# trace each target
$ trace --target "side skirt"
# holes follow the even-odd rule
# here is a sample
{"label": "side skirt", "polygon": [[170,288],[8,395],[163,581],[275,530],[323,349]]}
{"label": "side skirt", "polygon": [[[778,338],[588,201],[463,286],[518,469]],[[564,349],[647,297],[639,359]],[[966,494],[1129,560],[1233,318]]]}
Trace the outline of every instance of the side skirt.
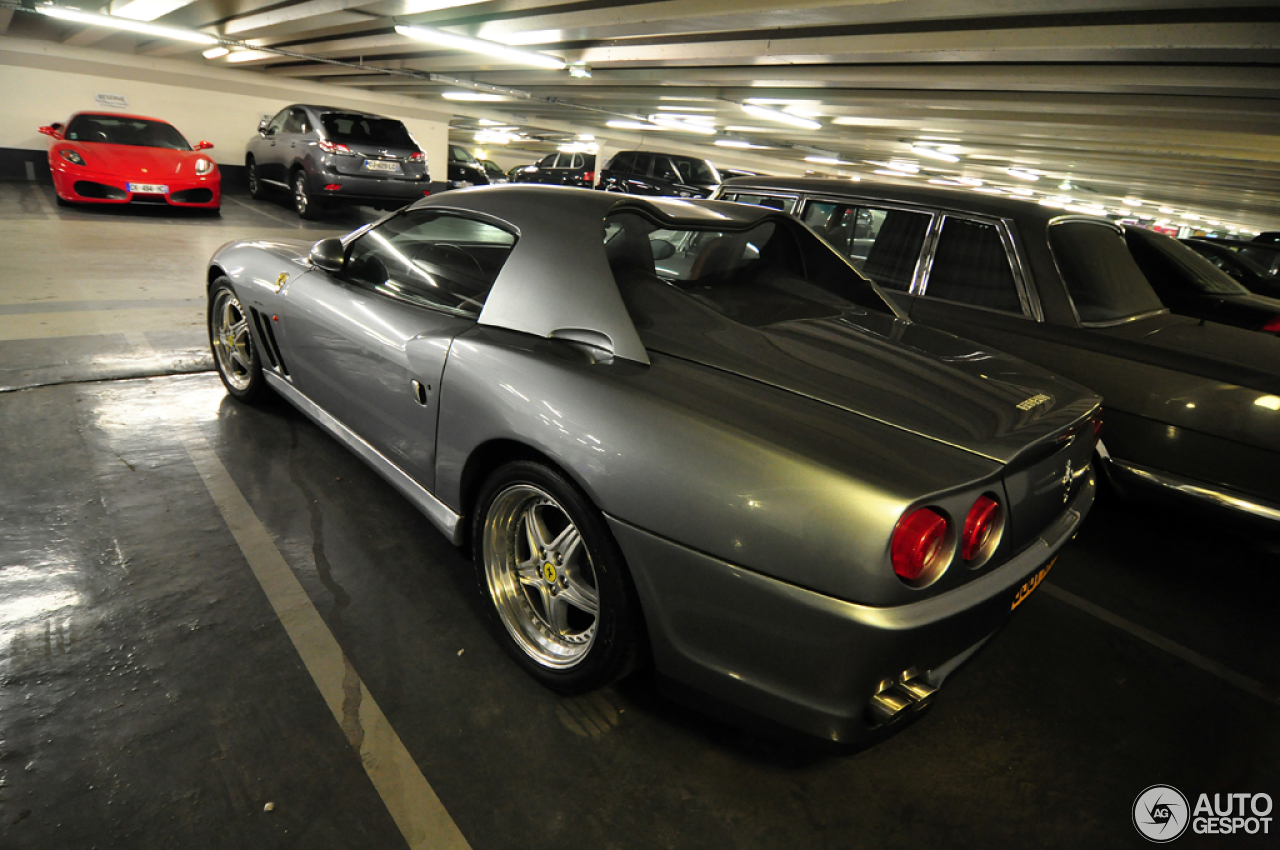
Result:
{"label": "side skirt", "polygon": [[456,546],[462,543],[462,516],[451,509],[358,435],[295,388],[292,384],[270,371],[264,371],[269,386],[362,459],[408,499]]}

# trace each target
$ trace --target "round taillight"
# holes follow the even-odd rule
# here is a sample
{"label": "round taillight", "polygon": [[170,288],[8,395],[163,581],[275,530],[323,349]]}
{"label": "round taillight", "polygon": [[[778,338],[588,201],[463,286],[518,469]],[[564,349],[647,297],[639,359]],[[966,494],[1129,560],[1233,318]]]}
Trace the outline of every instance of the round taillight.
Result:
{"label": "round taillight", "polygon": [[976,500],[966,516],[961,543],[961,556],[968,566],[977,566],[986,561],[997,547],[1003,526],[1003,513],[1000,504],[993,498],[983,495]]}
{"label": "round taillight", "polygon": [[947,567],[953,549],[947,519],[932,508],[920,508],[901,518],[896,526],[891,543],[891,560],[895,573],[906,582],[915,585],[930,583]]}

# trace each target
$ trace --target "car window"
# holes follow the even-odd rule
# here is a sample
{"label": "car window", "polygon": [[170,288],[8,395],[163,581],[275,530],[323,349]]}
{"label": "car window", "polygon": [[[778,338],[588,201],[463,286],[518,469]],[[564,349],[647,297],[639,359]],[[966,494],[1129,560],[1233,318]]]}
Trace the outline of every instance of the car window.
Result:
{"label": "car window", "polygon": [[676,171],[681,182],[689,184],[718,184],[720,180],[719,175],[709,163],[705,160],[688,157],[672,156],[670,160],[671,165]]}
{"label": "car window", "polygon": [[582,154],[573,154],[570,167],[574,169],[582,169],[585,165],[585,161]]}
{"label": "car window", "polygon": [[468,163],[473,163],[476,159],[471,153],[464,148],[459,146],[450,146],[449,151],[449,157],[452,160]]}
{"label": "car window", "polygon": [[1048,229],[1050,248],[1081,322],[1085,324],[1106,324],[1145,314],[1164,310],[1164,306],[1134,261],[1122,235],[1109,224],[1078,220],[1068,220],[1051,224]]}
{"label": "car window", "polygon": [[776,197],[759,194],[741,193],[726,193],[721,199],[781,210],[790,214],[796,204],[797,198]]}
{"label": "car window", "polygon": [[891,312],[877,292],[834,251],[792,220],[778,217],[741,231],[661,226],[636,213],[616,213],[607,220],[605,252],[625,300],[630,290],[658,285],[674,286],[705,306],[746,324],[762,325],[795,319],[834,315],[855,306]]}
{"label": "car window", "polygon": [[268,134],[275,134],[280,132],[285,122],[289,117],[290,113],[290,109],[286,108],[278,113],[272,120],[268,126],[267,131]]}
{"label": "car window", "polygon": [[174,127],[164,122],[120,116],[87,114],[76,116],[67,127],[64,137],[69,140],[141,147],[154,147],[175,150],[191,150],[190,145]]}
{"label": "car window", "polygon": [[627,171],[634,171],[635,155],[630,152],[624,152],[614,156],[609,165],[610,170]]}
{"label": "car window", "polygon": [[1220,295],[1247,295],[1249,291],[1192,249],[1169,237],[1150,237],[1134,228],[1126,228],[1126,241],[1138,266],[1157,293],[1198,292]]}
{"label": "car window", "polygon": [[864,274],[880,285],[904,292],[910,288],[932,217],[927,213],[878,208],[870,206],[831,202],[810,202],[805,209],[804,220],[847,257]]}
{"label": "car window", "polygon": [[650,175],[654,158],[652,155],[644,153],[636,153],[630,171],[639,176],[646,176]]}
{"label": "car window", "polygon": [[944,217],[942,228],[933,256],[924,292],[926,296],[980,307],[1022,314],[1023,308],[1008,255],[995,224],[948,215]]}
{"label": "car window", "polygon": [[556,158],[559,155],[554,153],[545,157],[538,162],[537,166],[541,168],[551,168],[555,166]]}
{"label": "car window", "polygon": [[326,137],[332,141],[348,144],[365,144],[383,147],[408,148],[418,148],[402,123],[398,120],[351,113],[325,113],[320,116]]}
{"label": "car window", "polygon": [[424,306],[473,317],[478,315],[497,276],[515,244],[515,236],[495,225],[449,213],[426,210],[413,210],[394,217],[355,240],[349,248],[344,274],[347,279],[397,299]]}
{"label": "car window", "polygon": [[683,182],[681,177],[670,158],[665,156],[655,156],[654,161],[652,175],[655,179],[674,182]]}
{"label": "car window", "polygon": [[303,110],[297,109],[291,109],[286,119],[280,132],[287,134],[304,134],[310,131],[306,114]]}

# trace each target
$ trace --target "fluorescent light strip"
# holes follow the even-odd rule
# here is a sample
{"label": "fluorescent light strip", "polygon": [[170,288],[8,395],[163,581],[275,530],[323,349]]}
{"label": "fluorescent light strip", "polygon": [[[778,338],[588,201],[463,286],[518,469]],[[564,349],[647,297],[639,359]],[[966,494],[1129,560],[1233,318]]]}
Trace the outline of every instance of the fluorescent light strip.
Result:
{"label": "fluorescent light strip", "polygon": [[95,14],[54,6],[36,6],[35,11],[50,17],[84,24],[108,27],[152,36],[208,45],[218,44],[219,38],[198,31],[165,26],[108,15]]}
{"label": "fluorescent light strip", "polygon": [[821,129],[822,125],[820,122],[779,111],[749,104],[745,104],[741,107],[745,112],[759,118],[786,124],[800,128],[814,130]]}
{"label": "fluorescent light strip", "polygon": [[1034,182],[1040,180],[1040,175],[1022,169],[1012,168],[1007,168],[1005,173],[1018,179]]}
{"label": "fluorescent light strip", "polygon": [[960,161],[958,157],[954,155],[930,148],[917,145],[911,145],[910,149],[914,154],[925,157],[953,163]]}
{"label": "fluorescent light strip", "polygon": [[447,91],[440,94],[442,98],[450,101],[471,102],[497,102],[507,100],[506,96],[497,94],[466,91]]}
{"label": "fluorescent light strip", "polygon": [[715,135],[717,131],[714,126],[710,126],[703,124],[696,124],[683,121],[667,116],[657,114],[649,116],[650,123],[674,130],[704,135]]}
{"label": "fluorescent light strip", "polygon": [[207,59],[215,59],[227,55],[231,52],[229,48],[219,45],[203,51],[202,55]]}
{"label": "fluorescent light strip", "polygon": [[538,52],[525,50],[494,42],[450,33],[430,27],[397,25],[394,30],[401,35],[412,39],[456,50],[484,55],[514,63],[553,70],[562,70],[568,67],[567,63],[562,59]]}
{"label": "fluorescent light strip", "polygon": [[714,145],[724,147],[742,149],[759,149],[766,146],[757,145],[743,140],[731,139],[718,139],[714,141]]}
{"label": "fluorescent light strip", "polygon": [[839,159],[834,157],[816,156],[811,155],[804,158],[806,162],[835,166],[851,166],[856,165],[856,163]]}
{"label": "fluorescent light strip", "polygon": [[920,175],[915,173],[886,169],[876,169],[873,173],[879,175],[897,177],[915,177]]}
{"label": "fluorescent light strip", "polygon": [[606,122],[606,126],[617,129],[648,131],[665,130],[670,128],[638,121],[622,120],[610,120]]}
{"label": "fluorescent light strip", "polygon": [[132,0],[132,1],[112,11],[111,15],[139,21],[153,21],[189,4],[193,0]]}

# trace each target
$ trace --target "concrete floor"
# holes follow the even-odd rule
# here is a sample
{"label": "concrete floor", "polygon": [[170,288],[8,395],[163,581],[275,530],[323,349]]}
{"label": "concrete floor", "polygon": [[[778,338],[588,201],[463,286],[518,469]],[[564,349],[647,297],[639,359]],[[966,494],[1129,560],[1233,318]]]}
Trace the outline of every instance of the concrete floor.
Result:
{"label": "concrete floor", "polygon": [[[406,847],[400,792],[433,795],[472,848],[1145,847],[1130,821],[1133,799],[1150,784],[1170,783],[1187,795],[1263,791],[1280,800],[1280,569],[1280,545],[1224,525],[1104,499],[1043,586],[995,640],[950,681],[932,710],[893,738],[862,752],[830,752],[743,731],[668,700],[643,676],[588,697],[562,698],[537,686],[508,660],[490,634],[469,565],[407,502],[345,450],[282,402],[249,408],[227,400],[204,351],[202,267],[214,247],[231,238],[327,235],[352,229],[376,213],[361,209],[303,226],[281,205],[228,196],[221,219],[157,212],[56,209],[49,187],[0,182],[5,261],[0,267],[0,746],[0,846],[5,848]],[[258,566],[274,550],[340,648],[336,701],[318,680]],[[389,780],[367,719],[375,702],[412,764]],[[1187,832],[1179,845],[1275,847],[1276,837],[1197,836]],[[448,846],[439,832],[417,846]]]}

